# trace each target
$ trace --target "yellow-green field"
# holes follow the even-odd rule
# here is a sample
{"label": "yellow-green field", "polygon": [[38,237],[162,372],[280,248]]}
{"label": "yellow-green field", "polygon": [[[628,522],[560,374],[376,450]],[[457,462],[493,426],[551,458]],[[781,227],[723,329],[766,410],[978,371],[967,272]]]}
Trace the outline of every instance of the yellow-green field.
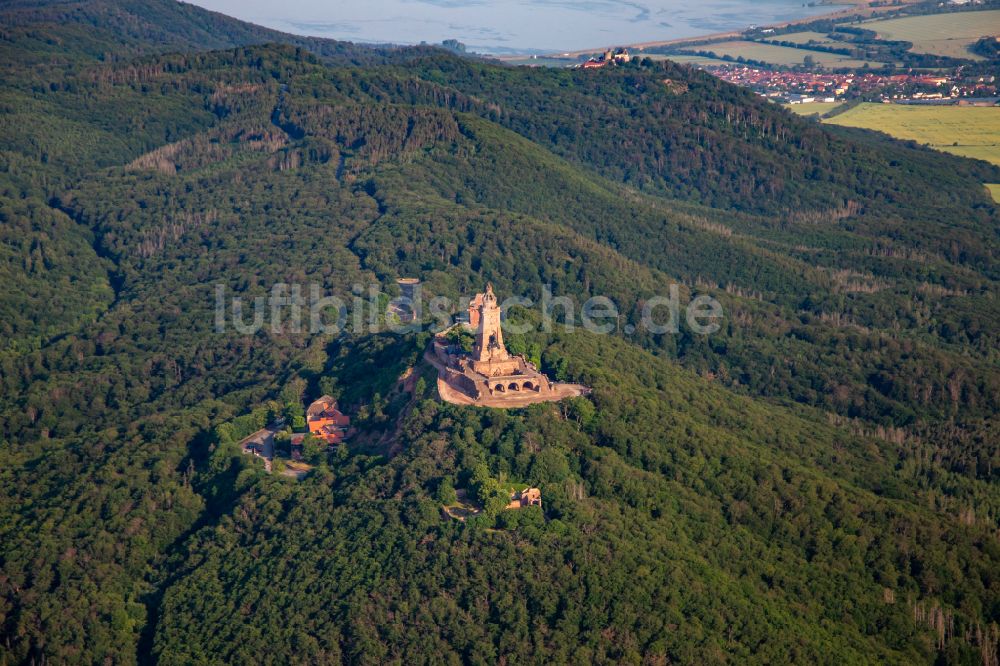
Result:
{"label": "yellow-green field", "polygon": [[807,116],[814,115],[821,115],[827,113],[840,106],[843,102],[814,102],[816,103],[794,104],[784,105],[787,109],[799,115]]}
{"label": "yellow-green field", "polygon": [[767,38],[765,41],[772,42],[789,42],[797,44],[806,45],[812,42],[816,44],[821,44],[828,47],[851,48],[853,45],[847,42],[829,37],[827,33],[808,31],[793,33],[779,35]]}
{"label": "yellow-green field", "polygon": [[718,65],[733,64],[723,60],[703,56],[686,54],[644,54],[640,53],[638,57],[648,57],[655,61],[662,60],[670,60],[679,63],[686,64],[709,65]]}
{"label": "yellow-green field", "polygon": [[805,44],[811,41],[818,43],[828,43],[832,41],[826,33],[810,31],[785,34],[769,37],[769,41],[779,41],[790,42],[798,44]]}
{"label": "yellow-green field", "polygon": [[986,186],[994,200],[1000,204],[1000,184],[986,184]]}
{"label": "yellow-green field", "polygon": [[913,140],[941,150],[968,157],[974,157],[1000,165],[1000,107],[974,107],[884,104],[868,104],[859,105],[824,122],[880,130],[898,138]]}
{"label": "yellow-green field", "polygon": [[934,146],[935,147],[948,152],[970,158],[978,159],[990,162],[1000,166],[1000,148],[995,144],[990,145],[984,145]]}
{"label": "yellow-green field", "polygon": [[881,39],[909,41],[913,43],[912,52],[925,53],[956,57],[980,59],[967,48],[981,37],[1000,34],[1000,10],[985,10],[910,17],[882,20],[865,23],[862,27],[875,31]]}
{"label": "yellow-green field", "polygon": [[[805,49],[786,47],[757,42],[745,41],[728,41],[696,47],[700,50],[711,51],[720,56],[728,55],[733,58],[742,58],[778,65],[792,66],[803,64],[806,56],[812,56],[815,63],[828,68],[859,68],[864,66],[866,62],[848,57],[843,55]],[[870,63],[874,67],[880,63]]]}

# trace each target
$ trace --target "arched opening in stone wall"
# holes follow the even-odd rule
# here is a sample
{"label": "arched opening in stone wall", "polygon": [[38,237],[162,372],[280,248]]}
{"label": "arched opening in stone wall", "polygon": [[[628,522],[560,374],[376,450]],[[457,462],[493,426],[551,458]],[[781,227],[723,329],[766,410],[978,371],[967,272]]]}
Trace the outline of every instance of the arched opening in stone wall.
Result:
{"label": "arched opening in stone wall", "polygon": [[529,381],[526,381],[523,385],[523,389],[532,391],[537,390],[533,383]]}
{"label": "arched opening in stone wall", "polygon": [[497,384],[494,389],[497,392],[505,392],[505,387],[501,384]]}
{"label": "arched opening in stone wall", "polygon": [[511,382],[513,383],[510,383],[508,388],[513,391],[520,391],[520,386],[515,382]]}

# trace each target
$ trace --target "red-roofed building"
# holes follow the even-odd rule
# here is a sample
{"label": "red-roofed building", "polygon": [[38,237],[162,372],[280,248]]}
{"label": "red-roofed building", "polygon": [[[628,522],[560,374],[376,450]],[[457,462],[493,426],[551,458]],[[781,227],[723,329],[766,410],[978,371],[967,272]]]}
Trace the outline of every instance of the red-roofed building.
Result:
{"label": "red-roofed building", "polygon": [[330,444],[342,442],[349,436],[350,417],[344,414],[337,409],[335,400],[329,396],[323,396],[311,404],[307,410],[307,426],[310,433]]}

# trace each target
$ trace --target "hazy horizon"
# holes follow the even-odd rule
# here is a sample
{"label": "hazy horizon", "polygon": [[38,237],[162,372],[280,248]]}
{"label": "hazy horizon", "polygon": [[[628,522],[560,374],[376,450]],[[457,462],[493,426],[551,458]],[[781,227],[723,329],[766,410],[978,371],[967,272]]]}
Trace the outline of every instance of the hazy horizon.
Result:
{"label": "hazy horizon", "polygon": [[491,53],[569,51],[621,44],[689,37],[832,12],[832,5],[806,6],[799,0],[708,0],[695,4],[681,0],[454,0],[376,0],[332,6],[319,0],[293,0],[279,4],[263,0],[195,0],[194,4],[275,29],[298,34],[362,42],[413,44],[423,42],[438,43],[446,39],[457,39],[477,51]]}

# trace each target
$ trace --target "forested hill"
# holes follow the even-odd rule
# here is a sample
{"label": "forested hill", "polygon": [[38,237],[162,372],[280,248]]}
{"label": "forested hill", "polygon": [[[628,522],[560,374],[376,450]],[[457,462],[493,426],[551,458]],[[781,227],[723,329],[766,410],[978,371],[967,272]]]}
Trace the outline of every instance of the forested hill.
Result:
{"label": "forested hill", "polygon": [[[723,663],[996,663],[1000,615],[1000,430],[998,211],[981,184],[1000,181],[997,168],[866,133],[828,130],[684,66],[646,61],[597,72],[508,68],[424,49],[374,50],[333,42],[307,43],[177,2],[8,3],[3,10],[0,182],[0,426],[0,663],[411,663]],[[288,328],[249,335],[214,330],[215,286],[246,299],[267,294],[274,282],[312,284],[350,301],[353,285],[377,283],[392,294],[399,276],[420,276],[427,294],[465,298],[491,280],[499,292],[538,299],[542,284],[578,300],[608,295],[623,311],[614,335],[544,330],[535,311],[512,311],[530,330],[507,341],[556,379],[586,383],[594,393],[565,402],[507,411],[453,407],[437,400],[433,372],[421,359],[429,334],[354,333],[328,337]],[[311,454],[314,472],[295,482],[236,452],[235,440],[323,392],[336,396],[360,431],[349,446]],[[722,329],[715,335],[630,333],[644,302],[673,284],[717,298],[726,310]],[[439,510],[458,488],[476,496],[498,480],[541,487],[545,506],[454,521]]]}
{"label": "forested hill", "polygon": [[69,66],[80,60],[124,61],[144,54],[199,51],[274,42],[294,45],[311,51],[333,63],[344,64],[369,64],[386,61],[388,56],[399,49],[389,46],[374,47],[327,39],[303,37],[265,28],[190,4],[174,0],[10,0],[0,10],[0,22],[5,32],[0,49],[4,63]]}

